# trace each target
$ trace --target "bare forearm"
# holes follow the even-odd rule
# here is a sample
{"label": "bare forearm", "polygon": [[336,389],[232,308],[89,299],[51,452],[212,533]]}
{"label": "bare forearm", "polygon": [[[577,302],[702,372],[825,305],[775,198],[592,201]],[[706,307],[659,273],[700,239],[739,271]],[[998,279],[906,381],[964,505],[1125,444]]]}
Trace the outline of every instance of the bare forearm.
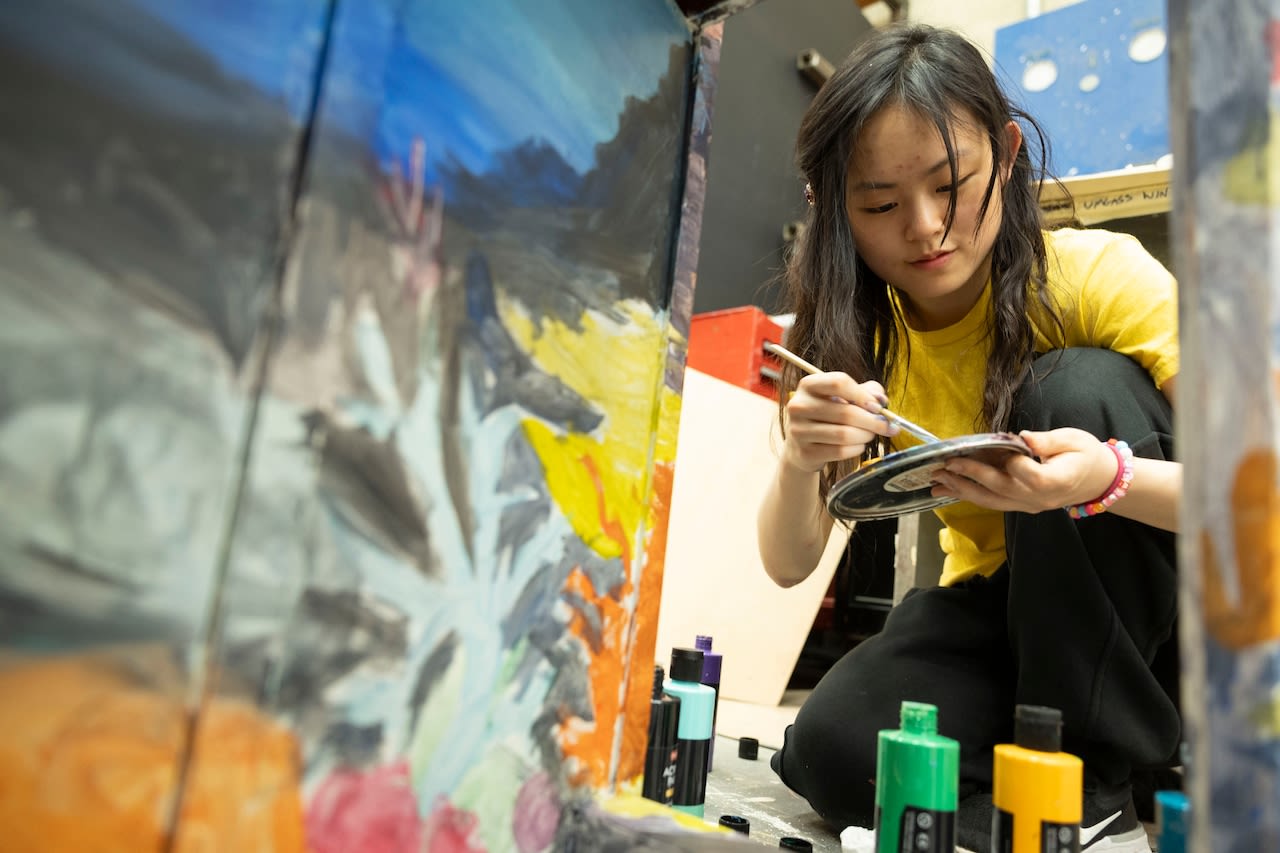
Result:
{"label": "bare forearm", "polygon": [[1168,531],[1177,532],[1182,490],[1182,463],[1134,457],[1134,476],[1127,495],[1109,508],[1112,513]]}
{"label": "bare forearm", "polygon": [[782,462],[778,467],[760,508],[758,516],[758,543],[763,564],[767,574],[780,586],[787,587],[800,583],[816,568],[824,552],[833,522],[818,497],[818,474],[802,471]]}

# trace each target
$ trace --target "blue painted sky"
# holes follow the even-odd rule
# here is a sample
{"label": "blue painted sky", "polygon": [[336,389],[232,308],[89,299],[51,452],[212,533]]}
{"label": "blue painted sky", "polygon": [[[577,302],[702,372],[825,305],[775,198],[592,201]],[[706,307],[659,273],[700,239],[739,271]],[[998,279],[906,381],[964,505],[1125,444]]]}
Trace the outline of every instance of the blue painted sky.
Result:
{"label": "blue painted sky", "polygon": [[[670,46],[689,40],[687,27],[670,0],[607,2],[600,0],[341,0],[321,119],[369,142],[380,160],[405,159],[415,136],[426,139],[431,171],[450,154],[474,172],[486,171],[497,153],[534,138],[549,144],[580,174],[592,167],[595,145],[614,136],[626,97],[648,98],[668,69]],[[285,100],[294,116],[303,115],[324,0],[133,0],[205,49],[227,72]]]}

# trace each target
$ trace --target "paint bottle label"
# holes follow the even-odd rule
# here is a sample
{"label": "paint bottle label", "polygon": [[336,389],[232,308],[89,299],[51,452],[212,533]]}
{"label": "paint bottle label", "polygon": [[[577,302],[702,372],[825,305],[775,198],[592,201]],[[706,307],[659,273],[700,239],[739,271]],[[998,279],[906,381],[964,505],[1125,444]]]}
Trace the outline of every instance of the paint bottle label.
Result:
{"label": "paint bottle label", "polygon": [[673,746],[667,758],[667,762],[662,771],[662,777],[665,787],[665,796],[664,803],[669,804],[674,802],[679,753],[679,746]]}
{"label": "paint bottle label", "polygon": [[[955,831],[955,812],[937,810],[906,806],[901,813],[898,835],[900,850],[906,853],[954,853],[956,848]],[[879,831],[882,811],[878,806],[875,813],[875,830]]]}
{"label": "paint bottle label", "polygon": [[[1039,846],[1033,853],[1081,853],[1079,825],[1057,823],[1042,821],[1039,836]],[[1013,853],[1014,825],[1014,815],[999,808],[993,810],[992,833],[992,853]]]}
{"label": "paint bottle label", "polygon": [[673,744],[668,747],[664,745],[650,748],[647,753],[644,771],[642,794],[647,798],[668,805],[673,803],[675,794],[677,764],[679,752],[678,745]]}

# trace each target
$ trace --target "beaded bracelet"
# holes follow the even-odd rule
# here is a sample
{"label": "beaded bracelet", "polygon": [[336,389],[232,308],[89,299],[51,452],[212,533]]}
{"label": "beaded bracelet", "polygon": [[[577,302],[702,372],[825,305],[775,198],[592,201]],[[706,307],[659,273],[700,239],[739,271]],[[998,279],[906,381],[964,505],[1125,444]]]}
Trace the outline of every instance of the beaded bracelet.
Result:
{"label": "beaded bracelet", "polygon": [[1100,514],[1106,511],[1117,501],[1125,496],[1132,482],[1134,472],[1132,451],[1126,442],[1111,438],[1105,444],[1115,455],[1117,460],[1117,474],[1108,490],[1098,499],[1085,503],[1066,507],[1071,518],[1077,519]]}

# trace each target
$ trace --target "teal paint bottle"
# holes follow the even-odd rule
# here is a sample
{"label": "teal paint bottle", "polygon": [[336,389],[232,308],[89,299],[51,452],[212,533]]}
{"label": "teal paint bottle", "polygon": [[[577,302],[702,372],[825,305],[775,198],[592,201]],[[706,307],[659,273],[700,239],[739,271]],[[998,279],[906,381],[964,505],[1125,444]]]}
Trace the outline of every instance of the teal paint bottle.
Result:
{"label": "teal paint bottle", "polygon": [[914,702],[903,702],[900,711],[900,730],[881,730],[878,736],[875,805],[876,853],[899,853],[905,849],[919,853],[952,853],[955,849],[955,824],[958,801],[959,745],[957,741],[937,734],[937,706]]}
{"label": "teal paint bottle", "polygon": [[700,650],[676,647],[672,651],[665,691],[681,700],[677,735],[678,753],[675,790],[672,804],[674,808],[701,818],[704,812],[706,785],[715,703],[715,691],[700,683],[703,664],[703,654]]}
{"label": "teal paint bottle", "polygon": [[1162,790],[1155,793],[1158,830],[1158,853],[1187,853],[1188,847],[1190,806],[1188,797],[1180,791]]}

